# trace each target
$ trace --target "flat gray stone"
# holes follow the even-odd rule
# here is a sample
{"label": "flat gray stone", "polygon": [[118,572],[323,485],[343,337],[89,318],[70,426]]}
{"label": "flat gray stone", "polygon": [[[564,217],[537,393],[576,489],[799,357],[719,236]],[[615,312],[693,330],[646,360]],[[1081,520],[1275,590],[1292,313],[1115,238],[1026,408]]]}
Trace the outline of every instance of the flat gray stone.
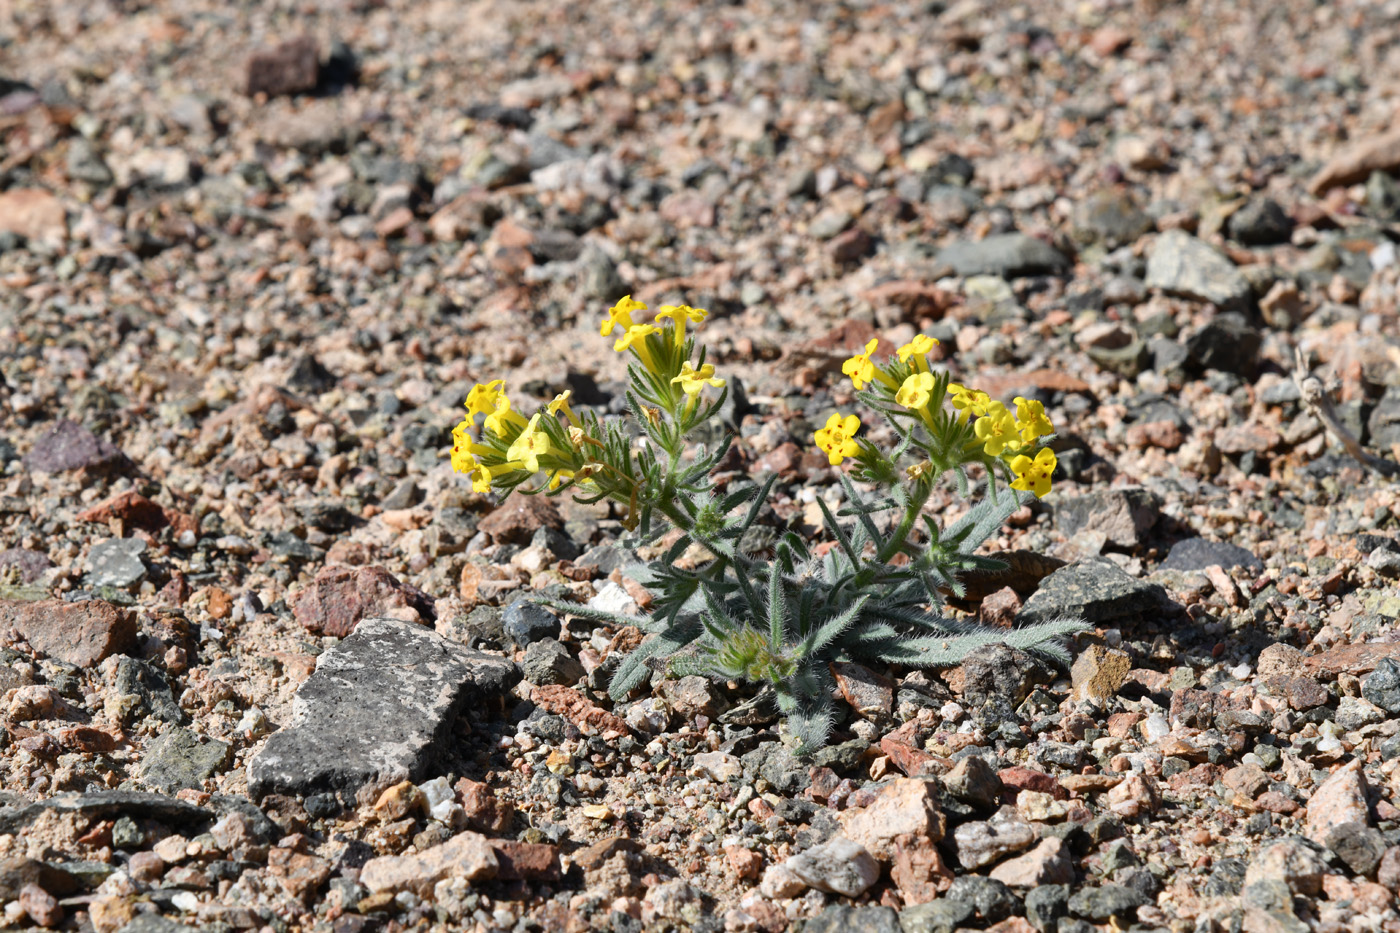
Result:
{"label": "flat gray stone", "polygon": [[1168,605],[1169,600],[1163,587],[1133,577],[1106,559],[1088,559],[1069,564],[1055,571],[1041,581],[1037,590],[1025,603],[1016,620],[1018,625],[1028,625],[1067,616],[1076,616],[1091,624],[1134,619]]}
{"label": "flat gray stone", "polygon": [[88,574],[85,581],[89,586],[100,587],[106,586],[123,589],[133,586],[145,578],[147,570],[142,558],[147,546],[142,538],[110,538],[93,546],[88,557]]}
{"label": "flat gray stone", "polygon": [[1213,541],[1195,536],[1176,542],[1161,565],[1161,569],[1184,571],[1199,571],[1216,564],[1226,569],[1242,566],[1260,574],[1264,569],[1263,562],[1249,550],[1231,543]]}
{"label": "flat gray stone", "polygon": [[979,241],[962,241],[951,244],[938,253],[938,261],[951,266],[959,277],[986,274],[1010,278],[1044,274],[1060,274],[1069,270],[1071,264],[1067,258],[1052,246],[1036,238],[1020,233],[991,235]]}
{"label": "flat gray stone", "polygon": [[213,821],[216,814],[208,809],[161,794],[130,791],[107,791],[107,792],[63,794],[25,806],[0,808],[0,834],[13,834],[28,826],[44,812],[77,813],[94,819],[127,816],[137,819],[152,819],[171,826],[193,826]]}
{"label": "flat gray stone", "polygon": [[1213,303],[1222,308],[1245,306],[1251,294],[1249,282],[1230,260],[1203,241],[1181,230],[1169,230],[1157,238],[1148,251],[1146,285],[1172,294]]}
{"label": "flat gray stone", "polygon": [[204,781],[227,768],[231,760],[231,747],[228,743],[203,737],[185,728],[174,727],[164,733],[148,746],[141,772],[141,780],[148,786],[165,794],[188,788],[202,789]]}
{"label": "flat gray stone", "polygon": [[1059,499],[1053,506],[1055,526],[1071,538],[1079,531],[1087,529],[1103,532],[1109,544],[1124,548],[1134,548],[1140,545],[1147,533],[1156,523],[1160,515],[1158,499],[1143,487],[1125,487],[1100,490],[1076,497]]}
{"label": "flat gray stone", "polygon": [[520,679],[513,662],[456,645],[419,624],[375,617],[361,621],[354,632],[318,658],[317,668],[296,693],[291,722],[271,736],[249,766],[249,793],[256,799],[273,792],[302,795],[333,790],[357,791],[361,788],[422,779],[459,713],[470,704],[473,711],[487,707]]}

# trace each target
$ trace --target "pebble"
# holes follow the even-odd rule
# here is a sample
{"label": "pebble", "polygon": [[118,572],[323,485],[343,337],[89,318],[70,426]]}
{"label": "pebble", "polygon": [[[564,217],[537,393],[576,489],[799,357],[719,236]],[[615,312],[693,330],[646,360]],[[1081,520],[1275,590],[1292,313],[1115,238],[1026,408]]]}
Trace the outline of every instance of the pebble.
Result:
{"label": "pebble", "polygon": [[88,557],[89,572],[85,581],[92,586],[125,589],[135,585],[146,577],[147,569],[141,557],[146,552],[146,542],[140,538],[112,538],[94,545]]}
{"label": "pebble", "polygon": [[1172,294],[1214,304],[1223,309],[1244,305],[1250,297],[1250,284],[1229,259],[1204,242],[1180,230],[1169,230],[1158,237],[1147,253],[1146,286]]}
{"label": "pebble", "polygon": [[849,839],[838,837],[790,857],[784,864],[787,870],[808,886],[824,891],[849,897],[857,897],[876,882],[880,875],[880,865],[864,847]]}

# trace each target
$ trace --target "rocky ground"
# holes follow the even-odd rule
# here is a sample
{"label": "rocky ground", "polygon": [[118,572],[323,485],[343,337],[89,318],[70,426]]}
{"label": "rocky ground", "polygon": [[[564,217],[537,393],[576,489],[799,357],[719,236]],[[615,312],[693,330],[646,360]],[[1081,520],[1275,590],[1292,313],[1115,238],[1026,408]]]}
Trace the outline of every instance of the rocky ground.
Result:
{"label": "rocky ground", "polygon": [[[1400,487],[1341,453],[1288,378],[1297,348],[1332,385],[1343,422],[1375,453],[1400,456],[1400,328],[1398,321],[1400,30],[1395,2],[775,3],[305,2],[18,0],[0,6],[0,688],[2,696],[0,899],[6,924],[111,931],[369,929],[847,931],[1399,931],[1400,851]],[[757,541],[787,529],[819,537],[818,498],[841,498],[810,433],[853,395],[839,363],[869,337],[939,336],[942,365],[997,397],[1039,397],[1059,429],[1056,489],[988,542],[1014,569],[974,580],[957,610],[1002,626],[1071,611],[1093,624],[1068,672],[997,647],[943,673],[838,667],[844,710],[832,746],[808,763],[787,754],[770,709],[739,685],[658,678],[625,704],[607,701],[608,674],[640,635],[536,608],[532,592],[637,613],[651,597],[626,577],[620,510],[479,496],[448,467],[449,432],[473,383],[502,376],[520,401],[572,388],[576,403],[620,411],[622,363],[595,330],[605,307],[624,294],[709,308],[704,340],[739,396],[725,417],[738,439],[721,480],[780,475]],[[944,520],[967,507],[950,492],[929,505]]]}

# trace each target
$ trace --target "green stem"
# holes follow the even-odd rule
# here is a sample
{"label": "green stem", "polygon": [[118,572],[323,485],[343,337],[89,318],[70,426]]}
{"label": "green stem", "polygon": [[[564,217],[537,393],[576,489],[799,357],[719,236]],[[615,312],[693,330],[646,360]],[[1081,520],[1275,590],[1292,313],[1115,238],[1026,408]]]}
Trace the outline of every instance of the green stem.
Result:
{"label": "green stem", "polygon": [[927,501],[931,492],[931,484],[915,483],[908,505],[897,528],[877,555],[876,564],[887,564],[894,555],[899,553],[916,522],[923,506]]}

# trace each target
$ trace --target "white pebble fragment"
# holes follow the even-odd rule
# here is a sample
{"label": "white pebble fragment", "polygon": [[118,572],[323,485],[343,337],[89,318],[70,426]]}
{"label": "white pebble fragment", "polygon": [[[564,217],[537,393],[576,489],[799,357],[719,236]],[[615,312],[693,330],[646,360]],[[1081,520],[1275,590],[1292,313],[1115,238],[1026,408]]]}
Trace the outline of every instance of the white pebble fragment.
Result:
{"label": "white pebble fragment", "polygon": [[440,776],[418,785],[427,800],[430,815],[444,824],[451,825],[453,811],[457,806],[455,793],[445,777]]}

